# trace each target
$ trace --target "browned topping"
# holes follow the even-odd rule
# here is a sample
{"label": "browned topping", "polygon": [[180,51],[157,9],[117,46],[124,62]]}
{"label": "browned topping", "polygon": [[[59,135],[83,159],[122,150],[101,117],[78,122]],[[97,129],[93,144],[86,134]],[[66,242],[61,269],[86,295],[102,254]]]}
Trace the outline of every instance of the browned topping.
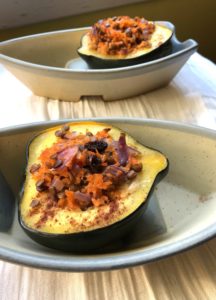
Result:
{"label": "browned topping", "polygon": [[142,163],[135,163],[137,164],[133,164],[131,167],[131,169],[135,171],[136,172],[140,172],[142,169]]}
{"label": "browned topping", "polygon": [[64,192],[61,192],[57,193],[58,200],[59,199],[64,198],[65,195]]}
{"label": "browned topping", "polygon": [[77,134],[71,133],[65,133],[63,136],[64,139],[74,139],[76,135]]}
{"label": "browned topping", "polygon": [[57,192],[55,187],[51,186],[50,188],[49,186],[49,192],[50,198],[52,201],[56,201],[58,196]]}
{"label": "browned topping", "polygon": [[103,176],[104,174],[104,180],[106,181],[110,181],[115,185],[121,183],[125,181],[126,177],[125,178],[126,173],[122,168],[114,165],[110,166],[108,166],[105,170]]}
{"label": "browned topping", "polygon": [[51,183],[51,187],[53,188],[53,192],[55,190],[58,192],[62,191],[64,187],[64,185],[63,180],[62,180],[57,176],[55,176]]}
{"label": "browned topping", "polygon": [[57,159],[53,166],[53,168],[58,168],[62,165],[63,161],[59,159]]}
{"label": "browned topping", "polygon": [[41,166],[40,164],[33,164],[30,169],[30,173],[33,173],[39,170]]}
{"label": "browned topping", "polygon": [[53,159],[57,159],[58,156],[57,153],[55,153],[51,155],[50,158]]}
{"label": "browned topping", "polygon": [[37,199],[33,199],[31,202],[30,206],[33,208],[38,206],[40,203],[41,202]]}
{"label": "browned topping", "polygon": [[123,56],[128,54],[138,49],[147,48],[151,47],[150,39],[152,34],[155,30],[155,26],[153,22],[149,22],[143,18],[135,17],[136,18],[131,18],[127,16],[120,16],[118,17],[108,18],[101,20],[94,24],[89,34],[91,42],[90,47],[95,50],[99,53],[106,55],[116,55]]}
{"label": "browned topping", "polygon": [[110,151],[111,152],[106,152],[106,161],[108,165],[114,165],[115,163],[116,162],[114,157],[113,156],[112,152]]}
{"label": "browned topping", "polygon": [[63,138],[65,133],[65,132],[61,130],[57,130],[55,133],[56,136],[59,137]]}
{"label": "browned topping", "polygon": [[74,197],[76,202],[81,209],[81,210],[85,210],[89,207],[92,206],[92,200],[90,196],[91,195],[89,195],[78,191],[74,193]]}
{"label": "browned topping", "polygon": [[57,137],[69,139],[74,137],[74,136],[73,132],[69,134],[68,133],[69,129],[70,129],[69,125],[66,124],[62,126],[61,129],[56,131],[55,134]]}
{"label": "browned topping", "polygon": [[65,124],[67,125],[63,125],[62,127],[62,131],[69,131],[70,128],[69,125]]}
{"label": "browned topping", "polygon": [[86,135],[88,136],[92,136],[94,135],[90,132],[87,132]]}
{"label": "browned topping", "polygon": [[[139,152],[135,149],[127,145],[125,134],[120,134],[119,140],[115,141],[110,134],[110,128],[105,128],[95,134],[87,131],[86,134],[70,131],[69,126],[62,126],[61,130],[56,131],[55,134],[59,139],[49,148],[46,149],[39,155],[40,165],[33,164],[29,170],[37,169],[37,172],[31,172],[34,179],[37,192],[36,199],[33,199],[30,205],[32,209],[30,214],[37,213],[39,204],[41,216],[40,222],[36,223],[38,227],[50,217],[55,216],[55,212],[60,209],[84,211],[92,208],[107,205],[114,208],[118,207],[117,202],[121,200],[121,194],[120,189],[122,184],[134,179],[142,169],[142,164],[139,159]],[[71,139],[65,138],[65,131],[68,136],[74,136]],[[60,131],[62,134],[56,133]]]}
{"label": "browned topping", "polygon": [[130,179],[134,179],[137,175],[137,174],[134,170],[130,170],[127,174],[127,178]]}
{"label": "browned topping", "polygon": [[103,131],[108,132],[112,129],[110,128],[104,128]]}
{"label": "browned topping", "polygon": [[41,179],[36,182],[36,187],[37,191],[41,192],[45,190],[46,188],[45,184],[45,180],[43,179]]}
{"label": "browned topping", "polygon": [[53,205],[53,201],[49,200],[48,200],[46,205],[46,209],[50,209]]}
{"label": "browned topping", "polygon": [[53,164],[50,162],[46,162],[47,169],[48,167],[49,169],[53,167]]}

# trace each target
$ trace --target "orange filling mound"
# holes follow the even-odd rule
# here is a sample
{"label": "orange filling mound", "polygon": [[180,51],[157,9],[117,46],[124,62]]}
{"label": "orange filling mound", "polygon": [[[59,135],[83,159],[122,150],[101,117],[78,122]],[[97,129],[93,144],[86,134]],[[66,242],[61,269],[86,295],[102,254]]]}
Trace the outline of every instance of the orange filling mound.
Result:
{"label": "orange filling mound", "polygon": [[82,133],[70,131],[69,126],[65,125],[61,129],[56,131],[57,141],[50,147],[41,152],[39,159],[39,163],[31,165],[29,170],[35,181],[35,186],[37,191],[37,195],[31,202],[31,207],[30,214],[32,214],[43,211],[44,220],[49,216],[54,216],[55,209],[63,209],[84,211],[93,207],[97,207],[109,204],[109,203],[119,201],[121,197],[120,189],[122,185],[129,181],[133,180],[142,169],[142,164],[139,162],[140,158],[140,153],[135,149],[126,145],[125,135],[121,133],[118,141],[114,141],[109,132],[111,128],[105,128],[94,135],[90,132]]}
{"label": "orange filling mound", "polygon": [[150,22],[143,18],[135,17],[136,18],[131,18],[127,16],[120,16],[118,17],[108,18],[100,20],[93,25],[89,33],[90,41],[90,49],[94,50],[103,55],[116,55],[123,56],[143,48],[147,48],[151,47],[150,39],[155,30],[155,26],[153,22]]}

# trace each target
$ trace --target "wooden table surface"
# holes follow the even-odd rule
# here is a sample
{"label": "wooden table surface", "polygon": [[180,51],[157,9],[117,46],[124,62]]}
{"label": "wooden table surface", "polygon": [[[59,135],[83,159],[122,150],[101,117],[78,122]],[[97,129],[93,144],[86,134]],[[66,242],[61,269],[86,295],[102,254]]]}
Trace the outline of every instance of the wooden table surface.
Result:
{"label": "wooden table surface", "polygon": [[[80,273],[65,273],[41,270],[16,265],[0,261],[0,300],[13,300],[17,299],[28,300],[34,299],[41,300],[74,299],[81,300],[86,299],[99,300],[122,299],[126,300],[137,299],[216,299],[216,238],[190,250],[155,262],[128,269],[104,272]],[[216,66],[199,55],[195,53],[169,86],[153,92],[130,99],[106,103],[99,100],[89,98],[77,103],[64,102],[35,96],[0,65],[0,93],[1,97],[0,122],[0,127],[22,123],[53,119],[88,117],[122,116],[152,118],[178,121],[216,129]]]}

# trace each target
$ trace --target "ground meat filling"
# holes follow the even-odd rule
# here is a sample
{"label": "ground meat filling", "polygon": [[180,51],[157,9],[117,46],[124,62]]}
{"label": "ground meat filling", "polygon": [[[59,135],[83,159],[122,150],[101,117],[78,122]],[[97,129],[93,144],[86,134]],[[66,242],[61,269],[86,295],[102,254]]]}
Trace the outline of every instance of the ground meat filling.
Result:
{"label": "ground meat filling", "polygon": [[113,55],[124,56],[128,54],[143,48],[150,48],[151,46],[150,39],[155,30],[155,24],[146,20],[147,19],[137,17],[133,18],[126,16],[118,16],[120,17],[107,18],[99,21],[93,25],[89,33],[90,40],[91,42],[89,46],[93,50],[95,50],[99,53],[103,55]]}
{"label": "ground meat filling", "polygon": [[127,146],[126,141],[125,134],[121,133],[117,142],[109,135],[110,128],[105,128],[94,135],[88,131],[85,134],[77,132],[71,131],[69,126],[65,125],[59,130],[55,132],[57,140],[51,147],[44,150],[40,155],[38,163],[30,166],[29,170],[35,181],[35,187],[37,191],[37,195],[32,200],[30,204],[30,214],[37,213],[39,209],[43,209],[47,216],[53,214],[56,209],[63,209],[83,211],[121,200],[121,195],[120,188],[124,183],[132,181],[142,169],[142,163],[140,163],[140,153],[134,148]]}

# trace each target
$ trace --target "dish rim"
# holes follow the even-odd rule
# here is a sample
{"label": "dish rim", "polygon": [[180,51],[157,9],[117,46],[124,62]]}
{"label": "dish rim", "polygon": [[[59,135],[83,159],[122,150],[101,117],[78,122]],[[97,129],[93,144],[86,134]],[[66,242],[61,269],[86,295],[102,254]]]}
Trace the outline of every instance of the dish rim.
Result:
{"label": "dish rim", "polygon": [[[174,24],[168,21],[155,21],[155,23],[167,25],[171,29],[173,30],[173,35],[171,39],[173,39],[179,43],[185,43],[191,42],[192,44],[186,48],[179,51],[151,61],[129,66],[121,67],[117,68],[99,69],[91,69],[83,70],[79,69],[75,70],[76,69],[71,69],[56,67],[37,64],[22,60],[11,57],[4,54],[0,53],[0,60],[7,61],[7,62],[15,64],[40,70],[49,71],[61,72],[65,73],[86,74],[99,74],[116,73],[137,70],[147,67],[156,65],[171,60],[188,52],[195,51],[198,47],[198,43],[192,39],[188,39],[183,42],[180,42],[177,38],[175,34],[175,28]],[[25,36],[7,40],[0,43],[0,50],[1,52],[1,46],[3,46],[17,42],[27,39],[33,39],[42,36],[46,36],[70,32],[87,30],[91,27],[81,27],[77,28],[47,32]]]}
{"label": "dish rim", "polygon": [[[60,271],[67,271],[75,272],[111,270],[135,266],[160,259],[186,250],[196,246],[216,236],[216,221],[214,224],[188,237],[173,243],[167,245],[163,245],[151,250],[145,250],[143,253],[143,247],[130,250],[126,253],[97,254],[93,255],[89,258],[81,255],[74,255],[64,258],[64,252],[62,257],[47,258],[47,256],[26,254],[20,251],[5,247],[0,247],[0,259],[11,262],[36,268]],[[211,129],[195,125],[171,121],[137,118],[132,118],[122,117],[120,118],[92,118],[70,119],[38,122],[27,124],[23,124],[16,126],[12,126],[0,129],[0,136],[4,136],[9,133],[14,134],[21,132],[39,128],[45,126],[51,126],[69,122],[86,121],[91,121],[117,123],[149,126],[153,127],[166,128],[172,130],[177,130],[182,132],[191,133],[216,139],[216,130]]]}

